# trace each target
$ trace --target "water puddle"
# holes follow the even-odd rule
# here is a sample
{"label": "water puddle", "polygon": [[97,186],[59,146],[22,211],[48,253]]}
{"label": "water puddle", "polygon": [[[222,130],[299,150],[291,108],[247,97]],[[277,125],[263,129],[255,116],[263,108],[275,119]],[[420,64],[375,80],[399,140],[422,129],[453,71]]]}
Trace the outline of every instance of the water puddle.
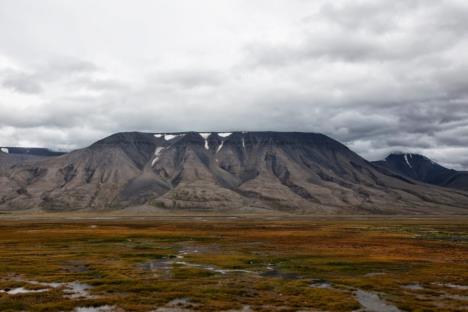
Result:
{"label": "water puddle", "polygon": [[250,306],[246,305],[241,308],[239,309],[234,309],[223,311],[226,312],[252,312],[255,310],[252,310]]}
{"label": "water puddle", "polygon": [[249,273],[254,274],[255,272],[247,270],[237,269],[222,269],[213,265],[207,265],[188,262],[183,260],[186,256],[196,254],[210,252],[214,250],[219,250],[219,246],[211,246],[184,246],[180,248],[175,258],[166,258],[154,260],[139,264],[137,266],[142,269],[148,271],[154,271],[159,273],[168,278],[172,277],[172,269],[174,264],[182,266],[194,268],[198,268],[216,273],[222,274],[235,273]]}
{"label": "water puddle", "polygon": [[456,289],[463,290],[468,290],[468,286],[455,284],[449,283],[435,283],[438,285],[443,287]]}
{"label": "water puddle", "polygon": [[69,261],[67,261],[63,263],[63,267],[66,272],[75,273],[82,273],[89,272],[90,270],[89,266],[85,263],[81,261],[73,260]]}
{"label": "water puddle", "polygon": [[0,290],[0,293],[6,293],[10,295],[24,294],[31,293],[39,293],[48,291],[50,289],[44,288],[46,289],[37,289],[33,290],[27,289],[23,287],[19,287],[15,288],[9,289],[4,289]]}
{"label": "water puddle", "polygon": [[371,273],[367,273],[363,276],[368,277],[380,276],[385,275],[387,274],[384,272],[369,272]]}
{"label": "water puddle", "polygon": [[191,254],[195,254],[206,253],[216,251],[220,251],[220,247],[217,245],[211,245],[207,246],[184,246],[180,249],[179,250],[176,257],[179,258],[179,259]]}
{"label": "water puddle", "polygon": [[78,307],[73,310],[73,312],[111,312],[122,311],[114,306],[106,305],[102,305],[104,306],[94,307]]}
{"label": "water puddle", "polygon": [[156,310],[153,310],[153,312],[188,312],[195,311],[195,310],[198,306],[197,304],[193,303],[187,298],[179,298],[171,301],[166,304],[165,306],[157,308]]}
{"label": "water puddle", "polygon": [[359,289],[354,292],[355,297],[364,309],[365,311],[372,312],[401,312],[401,310],[394,306],[388,303],[384,300],[380,298],[378,294]]}
{"label": "water puddle", "polygon": [[[191,302],[189,298],[179,298],[173,300],[169,302],[165,305],[154,310],[151,312],[187,312],[198,311],[200,308],[199,304]],[[238,309],[223,310],[222,312],[253,312],[249,305],[244,305],[242,308]]]}
{"label": "water puddle", "polygon": [[163,278],[171,278],[172,276],[172,268],[174,261],[173,259],[160,259],[156,260],[152,260],[144,263],[138,264],[138,267],[146,271],[150,271],[154,273],[157,273],[157,275]]}
{"label": "water puddle", "polygon": [[453,300],[462,301],[468,301],[468,296],[458,295],[449,294],[445,294],[443,297]]}
{"label": "water puddle", "polygon": [[172,277],[172,268],[174,264],[180,265],[185,267],[198,268],[221,274],[236,273],[255,273],[252,271],[237,269],[222,269],[212,265],[207,265],[192,263],[184,261],[180,261],[181,257],[176,259],[154,260],[137,265],[141,268],[148,271],[153,271],[158,272],[165,277]]}
{"label": "water puddle", "polygon": [[332,284],[324,280],[313,280],[310,286],[310,287],[315,288],[332,288]]}
{"label": "water puddle", "polygon": [[221,269],[217,267],[208,265],[199,264],[191,263],[183,261],[176,261],[175,264],[176,264],[188,267],[199,268],[217,273],[221,274],[236,273],[255,273],[255,272],[247,270],[239,269]]}
{"label": "water puddle", "polygon": [[90,285],[78,282],[73,282],[65,284],[64,294],[65,292],[65,297],[72,299],[87,298],[92,298],[94,297],[90,295],[89,291],[92,287]]}
{"label": "water puddle", "polygon": [[17,288],[0,290],[0,292],[6,293],[10,295],[22,294],[29,293],[37,293],[50,291],[52,289],[63,289],[64,297],[72,299],[90,299],[95,297],[90,294],[89,291],[92,287],[90,285],[78,282],[61,283],[57,282],[42,282],[25,280],[20,278],[15,278],[16,281],[18,281],[33,285],[37,285],[45,288],[31,290],[24,287],[19,287]]}
{"label": "water puddle", "polygon": [[164,271],[173,269],[172,268],[173,260],[161,260],[157,259],[159,260],[152,260],[144,263],[138,264],[138,267],[144,270],[151,271],[153,271],[164,270]]}
{"label": "water puddle", "polygon": [[92,287],[88,284],[77,282],[61,283],[55,282],[51,283],[32,281],[24,281],[31,284],[39,285],[51,288],[62,288],[65,295],[65,297],[72,299],[88,298],[89,299],[94,297],[90,295],[89,291]]}
{"label": "water puddle", "polygon": [[401,286],[402,288],[412,290],[422,290],[425,288],[418,283],[411,283],[413,284],[409,284]]}
{"label": "water puddle", "polygon": [[269,269],[269,270],[264,272],[260,274],[260,276],[265,277],[279,278],[287,280],[293,280],[298,279],[301,277],[297,274],[293,273],[285,273],[275,269]]}

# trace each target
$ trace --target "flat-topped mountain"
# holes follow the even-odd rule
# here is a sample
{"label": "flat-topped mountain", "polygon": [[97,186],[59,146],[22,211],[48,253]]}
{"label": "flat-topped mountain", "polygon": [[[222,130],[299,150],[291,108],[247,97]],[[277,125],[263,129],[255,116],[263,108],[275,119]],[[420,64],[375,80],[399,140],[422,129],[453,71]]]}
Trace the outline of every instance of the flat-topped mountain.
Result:
{"label": "flat-topped mountain", "polygon": [[50,156],[57,156],[65,154],[65,152],[55,151],[46,148],[42,148],[32,147],[33,148],[25,147],[0,147],[1,152],[13,155],[18,155],[39,156],[47,157]]}
{"label": "flat-topped mountain", "polygon": [[446,168],[426,157],[422,155],[409,153],[393,153],[386,157],[385,160],[374,162],[377,165],[393,171],[399,174],[421,182],[446,187],[464,190],[468,190],[468,172],[454,170]]}
{"label": "flat-topped mountain", "polygon": [[[181,209],[203,211],[231,211],[262,210],[285,211],[295,213],[352,214],[384,213],[389,214],[412,213],[468,213],[468,193],[423,184],[368,162],[342,144],[322,134],[293,132],[216,132],[150,133],[132,132],[114,134],[97,142],[86,148],[58,156],[4,166],[0,173],[0,207],[5,210],[36,208],[55,211],[117,209],[144,204],[172,211]],[[0,161],[8,165],[8,154],[2,154]]]}

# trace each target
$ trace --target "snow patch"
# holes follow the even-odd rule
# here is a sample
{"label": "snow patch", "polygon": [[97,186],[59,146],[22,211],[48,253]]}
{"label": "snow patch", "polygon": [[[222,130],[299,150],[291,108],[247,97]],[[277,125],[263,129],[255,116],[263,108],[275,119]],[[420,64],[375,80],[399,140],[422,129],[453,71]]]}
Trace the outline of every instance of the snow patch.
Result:
{"label": "snow patch", "polygon": [[245,141],[243,137],[242,138],[242,146],[245,150]]}
{"label": "snow patch", "polygon": [[208,137],[212,134],[210,133],[199,133],[199,134],[202,138],[206,140],[207,138],[208,140]]}
{"label": "snow patch", "polygon": [[408,154],[404,154],[404,157],[405,161],[410,168],[412,168],[412,166],[409,161],[408,158]]}
{"label": "snow patch", "polygon": [[217,154],[222,148],[224,143],[224,142],[225,141],[221,141],[221,143],[218,147],[216,151]]}
{"label": "snow patch", "polygon": [[164,140],[168,141],[178,137],[185,136],[185,134],[172,134],[158,133],[153,135],[157,138],[164,138]]}
{"label": "snow patch", "polygon": [[157,147],[154,154],[155,154],[155,157],[152,162],[151,166],[153,167],[159,159],[160,153],[166,148],[162,147]]}
{"label": "snow patch", "polygon": [[212,134],[210,133],[199,133],[200,136],[205,140],[205,144],[204,145],[205,149],[209,150],[208,137]]}
{"label": "snow patch", "polygon": [[226,132],[220,132],[222,133],[217,133],[219,136],[225,138],[231,135],[232,135],[232,133]]}
{"label": "snow patch", "polygon": [[164,138],[166,141],[171,140],[182,135],[178,134],[179,135],[171,134],[166,134],[165,133]]}
{"label": "snow patch", "polygon": [[1,150],[3,152],[8,154],[9,153],[9,149],[7,148],[2,147]]}

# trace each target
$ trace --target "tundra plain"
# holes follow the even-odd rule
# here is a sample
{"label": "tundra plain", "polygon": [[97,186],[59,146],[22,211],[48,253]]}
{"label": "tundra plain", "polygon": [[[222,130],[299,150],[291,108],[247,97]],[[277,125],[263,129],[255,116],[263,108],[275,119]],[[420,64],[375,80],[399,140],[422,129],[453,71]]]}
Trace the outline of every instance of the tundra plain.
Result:
{"label": "tundra plain", "polygon": [[387,217],[348,218],[344,217],[305,218],[295,217],[197,217],[133,218],[128,217],[72,219],[60,218],[26,219],[0,219],[0,311],[309,311],[463,311],[468,305],[468,217],[433,218]]}

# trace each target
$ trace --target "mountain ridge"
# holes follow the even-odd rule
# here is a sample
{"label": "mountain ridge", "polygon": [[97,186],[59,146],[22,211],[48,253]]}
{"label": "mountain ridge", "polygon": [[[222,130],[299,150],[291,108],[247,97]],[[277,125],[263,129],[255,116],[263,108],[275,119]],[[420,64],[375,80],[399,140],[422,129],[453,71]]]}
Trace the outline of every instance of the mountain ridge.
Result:
{"label": "mountain ridge", "polygon": [[464,171],[458,171],[453,169],[449,169],[444,167],[423,155],[412,153],[392,153],[383,160],[372,162],[376,165],[390,170],[404,176],[421,182],[444,187],[468,191],[468,172]]}
{"label": "mountain ridge", "polygon": [[468,208],[468,193],[426,185],[404,177],[367,161],[336,140],[319,133],[295,132],[260,132],[184,132],[162,133],[124,132],[113,134],[86,147],[63,155],[39,159],[2,167],[0,174],[0,208],[4,210],[17,210],[38,208],[47,211],[99,210],[118,209],[140,205],[149,205],[170,211],[186,210],[195,211],[239,211],[249,208],[296,213],[348,214],[451,213],[465,214]]}

